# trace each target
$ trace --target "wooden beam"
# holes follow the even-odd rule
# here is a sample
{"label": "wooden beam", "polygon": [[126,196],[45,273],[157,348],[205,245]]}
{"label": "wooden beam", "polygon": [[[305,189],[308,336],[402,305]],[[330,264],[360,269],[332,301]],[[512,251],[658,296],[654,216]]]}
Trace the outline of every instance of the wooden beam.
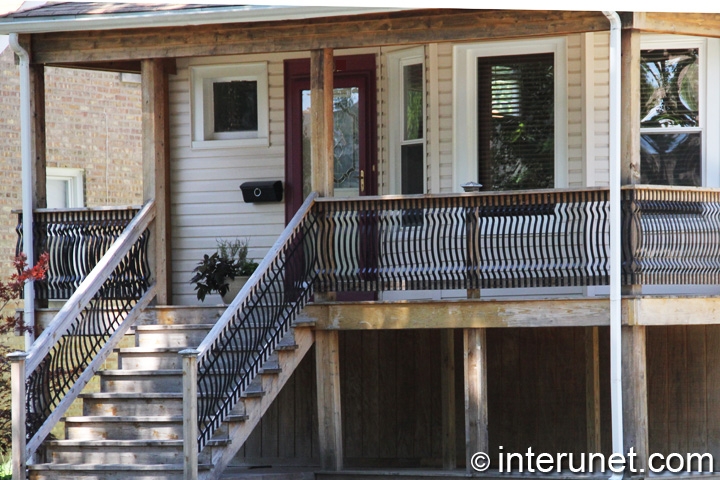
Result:
{"label": "wooden beam", "polygon": [[649,452],[648,419],[647,371],[646,350],[646,326],[622,326],[622,370],[624,453],[627,454],[632,447],[635,454],[634,468],[638,471],[647,472],[647,463]]}
{"label": "wooden beam", "polygon": [[118,61],[149,58],[266,53],[426,43],[546,36],[609,30],[609,24],[602,12],[558,11],[515,11],[501,10],[420,9],[406,11],[313,19],[231,24],[35,34],[32,41],[36,49],[35,62],[48,64],[63,63]]}
{"label": "wooden beam", "polygon": [[380,302],[338,303],[327,303],[327,314],[317,318],[316,329],[323,330],[386,329],[429,328],[487,328],[520,327],[609,326],[609,306],[606,297],[597,299],[511,300],[483,301],[467,300]]}
{"label": "wooden beam", "polygon": [[150,237],[155,246],[151,251],[151,265],[153,276],[157,283],[157,304],[166,305],[172,302],[171,284],[170,206],[169,131],[169,115],[168,82],[165,61],[161,59],[149,59],[141,61],[142,91],[143,189],[144,204],[154,199],[156,204],[156,220],[151,228]]}
{"label": "wooden beam", "polygon": [[585,327],[586,386],[586,421],[587,443],[586,452],[602,452],[601,439],[601,422],[600,381],[600,369],[599,334],[598,327]]}
{"label": "wooden beam", "polygon": [[627,316],[623,324],[632,325],[656,326],[663,325],[699,325],[720,324],[720,297],[701,297],[646,297],[623,300],[628,303]]}
{"label": "wooden beam", "polygon": [[621,180],[623,185],[640,184],[640,121],[641,117],[640,106],[640,32],[635,30],[623,30],[621,41],[621,96],[622,102],[621,123],[622,127],[621,142]]}
{"label": "wooden beam", "polygon": [[646,32],[679,35],[687,35],[720,38],[720,14],[714,13],[689,13],[667,12],[644,12],[641,14],[635,13],[627,19],[625,27]]}
{"label": "wooden beam", "polygon": [[475,473],[470,460],[476,452],[489,452],[488,427],[488,408],[486,344],[486,330],[482,328],[464,329],[463,334],[464,351],[465,419],[466,447],[466,469],[468,473]]}
{"label": "wooden beam", "polygon": [[454,470],[457,466],[456,431],[456,406],[455,383],[455,363],[454,330],[450,329],[443,329],[440,333],[441,374],[440,378],[441,412],[442,435],[441,437],[442,447],[442,454],[443,468],[447,470]]}
{"label": "wooden beam", "polygon": [[319,432],[319,441],[321,468],[328,471],[338,471],[342,469],[343,463],[342,426],[339,356],[339,331],[316,331],[315,337],[316,373]]}

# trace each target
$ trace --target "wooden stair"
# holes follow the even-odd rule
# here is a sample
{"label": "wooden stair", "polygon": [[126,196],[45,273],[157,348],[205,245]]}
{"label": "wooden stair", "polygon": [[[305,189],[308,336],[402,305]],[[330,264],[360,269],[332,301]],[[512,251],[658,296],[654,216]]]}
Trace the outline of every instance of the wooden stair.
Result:
{"label": "wooden stair", "polygon": [[[180,350],[197,346],[214,325],[192,313],[198,310],[180,308],[174,313],[165,311],[154,320],[145,315],[142,324],[135,327],[135,347],[117,349],[118,369],[98,372],[100,392],[80,394],[83,403],[82,416],[65,418],[65,439],[44,442],[45,462],[28,466],[30,480],[55,480],[76,479],[99,480],[133,479],[178,480],[183,478],[182,377]],[[314,338],[312,324],[296,324],[290,331],[243,395],[240,402],[199,456],[199,477],[207,480],[218,479],[243,444],[312,344]],[[174,324],[163,324],[169,317]]]}

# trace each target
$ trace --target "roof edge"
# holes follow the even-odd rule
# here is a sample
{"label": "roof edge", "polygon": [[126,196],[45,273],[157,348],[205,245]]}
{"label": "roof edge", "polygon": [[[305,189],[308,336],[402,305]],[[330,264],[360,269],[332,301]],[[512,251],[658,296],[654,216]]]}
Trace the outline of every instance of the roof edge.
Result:
{"label": "roof edge", "polygon": [[350,15],[388,12],[406,10],[406,8],[321,7],[254,5],[206,8],[189,11],[178,10],[90,15],[77,15],[56,17],[0,18],[0,35],[14,33],[23,34],[123,29],[132,28],[165,27],[231,23],[291,20]]}

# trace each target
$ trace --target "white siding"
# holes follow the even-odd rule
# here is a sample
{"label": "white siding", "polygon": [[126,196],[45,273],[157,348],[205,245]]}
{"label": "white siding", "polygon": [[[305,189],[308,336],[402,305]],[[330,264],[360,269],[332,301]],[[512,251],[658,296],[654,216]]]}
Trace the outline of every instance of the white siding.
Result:
{"label": "white siding", "polygon": [[[257,56],[203,59],[202,63],[219,63],[268,61],[268,70],[270,139],[268,147],[254,147],[193,150],[190,146],[190,87],[188,61],[179,61],[177,75],[171,76],[170,87],[170,122],[171,190],[173,294],[174,304],[193,304],[197,302],[192,286],[189,282],[191,271],[204,254],[213,252],[218,238],[249,238],[249,257],[260,260],[282,231],[284,224],[284,203],[248,204],[243,202],[239,184],[252,180],[284,180],[284,114],[283,91],[283,60],[291,56],[266,55],[261,58]],[[206,304],[221,303],[219,295],[206,298]]]}

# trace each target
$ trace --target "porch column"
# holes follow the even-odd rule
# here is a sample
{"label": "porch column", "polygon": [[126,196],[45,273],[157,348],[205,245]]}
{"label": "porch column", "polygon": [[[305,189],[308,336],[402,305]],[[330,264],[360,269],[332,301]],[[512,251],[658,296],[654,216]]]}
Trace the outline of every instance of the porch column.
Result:
{"label": "porch column", "polygon": [[621,176],[623,185],[631,185],[640,183],[640,121],[641,117],[640,100],[640,58],[641,54],[640,43],[640,32],[630,29],[621,31],[621,99],[623,107],[621,111],[621,165]]}
{"label": "porch column", "polygon": [[319,443],[321,466],[322,470],[341,470],[343,466],[342,427],[340,384],[339,353],[339,331],[315,330],[315,342],[317,393],[319,432]]}
{"label": "porch column", "polygon": [[642,471],[647,472],[647,463],[649,452],[648,425],[647,363],[646,358],[646,326],[622,326],[622,374],[624,450],[626,455],[632,447],[636,456],[634,462],[634,467],[636,472]]}
{"label": "porch column", "polygon": [[163,59],[146,59],[141,61],[142,91],[143,190],[143,204],[154,199],[156,204],[156,219],[150,230],[150,239],[154,248],[150,248],[150,262],[153,277],[157,284],[157,305],[166,305],[172,301],[171,284],[170,205],[169,142],[169,123],[167,61]]}
{"label": "porch column", "polygon": [[472,456],[479,451],[489,454],[488,427],[488,411],[486,343],[486,328],[467,328],[463,332],[465,379],[465,422],[466,444],[466,469],[469,474],[475,472],[471,463]]}
{"label": "porch column", "polygon": [[33,150],[33,197],[34,208],[47,208],[46,182],[46,129],[45,106],[45,90],[44,65],[30,65],[30,71],[31,93],[31,111]]}
{"label": "porch column", "polygon": [[334,184],[333,180],[334,170],[333,131],[333,78],[334,62],[332,49],[311,50],[310,80],[311,84],[311,182],[312,190],[318,192],[321,196],[332,197],[334,193]]}

